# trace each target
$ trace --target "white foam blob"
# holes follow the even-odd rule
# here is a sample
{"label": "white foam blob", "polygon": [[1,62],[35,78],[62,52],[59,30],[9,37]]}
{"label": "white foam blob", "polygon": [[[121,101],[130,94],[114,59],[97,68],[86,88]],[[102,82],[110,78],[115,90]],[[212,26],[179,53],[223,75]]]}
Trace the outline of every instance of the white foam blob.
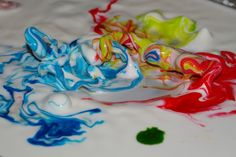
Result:
{"label": "white foam blob", "polygon": [[190,42],[190,43],[183,47],[181,48],[183,49],[191,51],[199,52],[200,51],[208,51],[212,49],[213,43],[213,38],[211,34],[208,30],[209,29],[204,28],[202,29],[201,29],[195,38],[195,39]]}
{"label": "white foam blob", "polygon": [[44,106],[43,104],[43,109],[47,111],[48,112],[56,114],[67,113],[72,107],[72,102],[69,96],[63,93],[55,93],[48,95],[44,100],[43,102]]}

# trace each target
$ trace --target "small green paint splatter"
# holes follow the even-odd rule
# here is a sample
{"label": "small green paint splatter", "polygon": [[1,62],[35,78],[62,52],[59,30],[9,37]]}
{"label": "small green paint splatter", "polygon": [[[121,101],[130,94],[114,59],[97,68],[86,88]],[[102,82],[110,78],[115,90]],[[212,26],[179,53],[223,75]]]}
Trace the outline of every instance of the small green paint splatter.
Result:
{"label": "small green paint splatter", "polygon": [[144,131],[140,131],[137,135],[136,137],[137,141],[143,144],[150,145],[159,144],[163,142],[164,140],[164,138],[165,132],[161,130],[156,127],[150,127],[152,128],[148,128]]}

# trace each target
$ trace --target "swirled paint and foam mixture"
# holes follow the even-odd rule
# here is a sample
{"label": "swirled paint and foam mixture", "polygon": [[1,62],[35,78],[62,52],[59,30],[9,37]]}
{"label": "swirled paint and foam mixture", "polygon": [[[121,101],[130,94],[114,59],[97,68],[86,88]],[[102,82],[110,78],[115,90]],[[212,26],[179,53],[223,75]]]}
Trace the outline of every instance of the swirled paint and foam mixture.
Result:
{"label": "swirled paint and foam mixture", "polygon": [[[0,66],[1,74],[2,91],[0,96],[1,100],[1,117],[5,118],[13,122],[26,124],[40,127],[38,131],[33,137],[28,139],[29,143],[48,146],[61,145],[68,141],[71,142],[79,142],[84,140],[86,129],[94,127],[95,125],[103,123],[103,120],[95,120],[94,115],[101,112],[99,108],[63,114],[58,114],[59,110],[69,110],[72,104],[70,98],[62,93],[64,91],[76,91],[82,88],[88,91],[94,92],[99,91],[119,91],[135,87],[141,81],[143,77],[137,64],[132,60],[125,47],[114,41],[112,44],[113,49],[112,56],[103,61],[101,55],[95,51],[99,48],[97,37],[82,37],[70,43],[58,43],[58,41],[33,27],[28,27],[25,32],[26,45],[20,50],[12,50],[5,48],[4,53],[0,55],[1,62]],[[49,88],[54,94],[45,97],[46,100],[39,102],[36,101],[42,93],[36,91],[39,88]]]}
{"label": "swirled paint and foam mixture", "polygon": [[[76,108],[67,92],[78,92],[82,90],[91,93],[120,92],[131,89],[152,89],[165,91],[165,96],[157,94],[154,98],[142,100],[130,100],[118,102],[111,102],[99,101],[89,97],[80,100],[93,100],[104,104],[131,103],[153,103],[161,100],[162,104],[156,107],[183,113],[190,114],[211,110],[227,101],[235,101],[234,87],[236,76],[236,55],[232,52],[227,51],[211,52],[195,52],[201,49],[206,49],[209,45],[211,38],[209,33],[206,29],[198,30],[196,22],[184,16],[169,18],[164,17],[160,12],[155,11],[140,15],[135,19],[123,20],[121,16],[116,16],[108,19],[105,14],[117,0],[113,0],[104,10],[97,8],[90,10],[95,24],[94,29],[95,33],[87,36],[82,36],[70,43],[60,42],[34,27],[28,27],[25,32],[25,38],[26,44],[20,49],[14,49],[10,47],[3,47],[0,56],[0,78],[1,83],[0,106],[0,116],[15,123],[33,126],[40,128],[35,135],[27,140],[32,144],[48,146],[62,145],[68,142],[80,142],[85,140],[87,130],[103,123],[103,119],[99,118],[102,109],[94,108],[83,110]],[[228,115],[221,111],[220,115]],[[235,113],[234,109],[229,114]],[[198,44],[200,40],[204,44]],[[192,52],[186,51],[192,48]],[[174,90],[178,91],[173,94]]]}
{"label": "swirled paint and foam mixture", "polygon": [[[38,70],[40,61],[25,49],[17,51],[15,50],[4,51],[5,53],[0,55],[1,61],[0,68],[1,77],[0,112],[0,116],[14,123],[33,126],[39,128],[35,135],[32,137],[28,138],[28,142],[36,145],[51,146],[62,145],[68,142],[83,142],[86,138],[86,130],[103,123],[104,120],[96,119],[96,114],[100,114],[101,110],[96,108],[81,111],[78,109],[74,110],[70,97],[63,93],[58,92],[56,88],[45,90],[38,90],[39,88],[44,89],[49,87],[37,85],[43,77],[41,77]],[[45,72],[44,75],[53,75],[48,73]],[[55,81],[52,78],[51,81]]]}
{"label": "swirled paint and foam mixture", "polygon": [[111,9],[111,5],[117,2],[117,0],[112,0],[105,9],[95,8],[90,10],[89,12],[93,18],[94,24],[94,30],[97,34],[106,35],[106,38],[119,41],[122,44],[128,47],[132,46],[136,50],[140,52],[144,50],[147,46],[154,42],[159,44],[163,44],[176,47],[177,48],[183,48],[186,50],[199,51],[206,50],[212,48],[212,37],[210,33],[206,28],[198,29],[197,22],[185,16],[180,16],[168,18],[164,16],[162,12],[158,10],[156,10],[141,14],[132,19],[128,19],[120,15],[117,15],[110,18],[106,17],[106,13]]}
{"label": "swirled paint and foam mixture", "polygon": [[[134,60],[139,63],[139,66],[146,80],[142,87],[149,88],[155,88],[161,90],[172,90],[181,87],[181,90],[174,94],[140,101],[133,100],[122,102],[115,102],[111,103],[98,101],[107,104],[136,102],[145,103],[161,100],[165,100],[163,104],[157,107],[172,110],[178,112],[189,114],[212,110],[221,104],[226,101],[235,101],[234,89],[236,76],[234,72],[236,69],[236,57],[235,53],[227,51],[197,52],[202,49],[206,50],[211,40],[210,34],[206,29],[198,30],[196,22],[184,16],[180,16],[171,18],[166,18],[158,11],[154,11],[142,14],[135,19],[124,20],[121,16],[116,16],[109,18],[105,15],[116,1],[111,1],[106,9],[94,8],[89,11],[93,18],[94,24],[94,32],[103,35],[99,40],[100,47],[106,47],[102,50],[103,56],[109,56],[112,48],[111,43],[116,41],[127,48],[129,53]],[[214,115],[222,115],[233,114],[235,110],[228,112]],[[192,52],[186,51],[192,48]],[[204,43],[197,43],[200,41]]]}

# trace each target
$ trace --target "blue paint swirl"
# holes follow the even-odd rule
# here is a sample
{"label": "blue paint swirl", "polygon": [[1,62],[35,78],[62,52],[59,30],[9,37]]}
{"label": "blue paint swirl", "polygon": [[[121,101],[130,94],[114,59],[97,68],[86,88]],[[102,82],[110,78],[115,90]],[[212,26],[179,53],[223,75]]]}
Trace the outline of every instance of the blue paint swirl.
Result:
{"label": "blue paint swirl", "polygon": [[[113,56],[111,60],[106,62],[92,62],[88,59],[91,55],[96,53],[94,46],[91,40],[86,40],[82,38],[77,39],[69,43],[61,43],[34,27],[28,27],[25,32],[25,36],[26,44],[21,49],[17,50],[10,47],[1,48],[5,50],[0,55],[0,82],[3,86],[0,86],[0,117],[4,118],[16,124],[28,125],[34,127],[38,127],[38,131],[32,137],[28,138],[28,142],[35,145],[48,146],[58,146],[66,143],[85,141],[87,130],[93,128],[105,121],[99,119],[97,115],[101,113],[101,109],[97,108],[79,111],[72,111],[72,113],[62,114],[58,114],[52,111],[56,108],[65,107],[69,107],[71,102],[67,96],[61,97],[62,91],[76,91],[81,88],[94,92],[97,91],[109,91],[113,92],[130,89],[138,85],[142,81],[143,77],[137,64],[133,62],[128,53],[126,48],[115,42],[112,43],[113,49]],[[37,89],[46,88],[56,95],[51,96],[47,102],[43,101],[39,101],[35,99],[41,96]],[[83,47],[91,48],[89,51]]]}
{"label": "blue paint swirl", "polygon": [[154,50],[151,50],[147,52],[145,52],[144,59],[149,63],[154,64],[155,62],[155,64],[159,62],[160,60],[160,50],[156,49],[152,49]]}
{"label": "blue paint swirl", "polygon": [[[101,112],[101,110],[97,108],[89,110],[82,111],[75,113],[67,115],[56,115],[49,112],[43,109],[34,101],[30,101],[30,96],[33,96],[35,94],[32,87],[27,86],[23,89],[19,89],[10,87],[11,86],[4,85],[3,88],[7,91],[8,95],[0,95],[0,117],[4,118],[14,123],[39,127],[38,131],[36,133],[33,137],[28,138],[28,142],[35,145],[48,146],[56,146],[63,145],[70,142],[83,142],[86,138],[85,134],[86,132],[86,128],[92,128],[97,125],[101,124],[105,121],[101,120],[95,120],[94,122],[92,116]],[[18,109],[13,111],[13,105],[19,105],[18,103],[21,103],[19,107]],[[18,102],[15,98],[16,95],[21,96],[22,100]],[[89,119],[85,119],[79,117],[85,117]]]}
{"label": "blue paint swirl", "polygon": [[112,42],[113,48],[113,52],[115,59],[102,63],[98,65],[94,65],[88,61],[84,55],[86,54],[86,50],[82,50],[82,46],[93,47],[91,40],[78,39],[74,41],[69,44],[63,43],[59,46],[58,42],[54,39],[44,33],[33,27],[26,28],[25,35],[26,41],[32,52],[32,57],[34,58],[34,62],[38,66],[30,68],[34,71],[35,75],[30,78],[30,80],[36,82],[49,85],[53,87],[57,91],[73,90],[77,90],[80,88],[84,88],[90,91],[118,91],[132,88],[140,83],[143,77],[138,66],[133,66],[132,72],[134,73],[134,77],[130,79],[119,77],[117,76],[127,73],[127,69],[131,67],[129,65],[132,61],[129,56],[126,48],[116,42]]}

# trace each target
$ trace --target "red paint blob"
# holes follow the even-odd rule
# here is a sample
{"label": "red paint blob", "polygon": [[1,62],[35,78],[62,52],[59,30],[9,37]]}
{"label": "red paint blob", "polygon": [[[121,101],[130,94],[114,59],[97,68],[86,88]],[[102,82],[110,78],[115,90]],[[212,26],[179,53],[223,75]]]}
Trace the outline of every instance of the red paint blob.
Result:
{"label": "red paint blob", "polygon": [[194,113],[211,110],[216,106],[228,100],[232,100],[235,101],[233,86],[236,84],[232,81],[236,79],[236,56],[234,53],[226,51],[221,51],[220,55],[216,55],[208,53],[197,53],[207,59],[209,68],[205,72],[202,77],[198,78],[197,80],[193,81],[189,87],[187,92],[177,97],[171,97],[165,98],[165,104],[158,107],[165,109],[173,110],[173,111],[185,113]]}

